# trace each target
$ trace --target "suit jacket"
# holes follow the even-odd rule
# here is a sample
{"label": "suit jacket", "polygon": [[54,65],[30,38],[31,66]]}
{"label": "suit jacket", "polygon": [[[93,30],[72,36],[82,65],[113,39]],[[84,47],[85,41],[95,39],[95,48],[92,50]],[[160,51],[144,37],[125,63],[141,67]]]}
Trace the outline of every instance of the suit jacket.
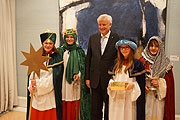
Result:
{"label": "suit jacket", "polygon": [[120,36],[118,34],[111,32],[105,49],[103,55],[101,55],[101,46],[100,42],[101,38],[101,33],[97,33],[93,35],[90,36],[89,40],[87,53],[86,60],[86,71],[85,78],[86,80],[90,80],[90,84],[91,88],[98,88],[96,87],[100,84],[102,89],[106,89],[111,75],[108,74],[108,69],[113,65],[114,61],[115,60],[117,55],[117,51],[115,47],[115,43],[120,39]]}

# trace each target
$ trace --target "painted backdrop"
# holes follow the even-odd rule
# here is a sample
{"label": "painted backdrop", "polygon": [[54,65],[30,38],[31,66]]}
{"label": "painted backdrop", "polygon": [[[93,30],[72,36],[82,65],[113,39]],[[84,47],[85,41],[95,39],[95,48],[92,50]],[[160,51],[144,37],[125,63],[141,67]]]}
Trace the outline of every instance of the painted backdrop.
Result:
{"label": "painted backdrop", "polygon": [[104,14],[105,13],[111,15],[113,19],[113,22],[111,30],[125,37],[129,37],[136,40],[137,44],[139,40],[141,40],[143,44],[144,47],[150,37],[156,35],[160,36],[164,41],[165,37],[166,14],[166,0],[59,0],[59,4],[60,28],[60,39],[62,44],[63,35],[62,37],[62,35],[66,28],[73,28],[77,30],[78,36],[78,42],[86,52],[87,49],[89,36],[94,33],[98,32],[98,29],[97,18],[100,14]]}

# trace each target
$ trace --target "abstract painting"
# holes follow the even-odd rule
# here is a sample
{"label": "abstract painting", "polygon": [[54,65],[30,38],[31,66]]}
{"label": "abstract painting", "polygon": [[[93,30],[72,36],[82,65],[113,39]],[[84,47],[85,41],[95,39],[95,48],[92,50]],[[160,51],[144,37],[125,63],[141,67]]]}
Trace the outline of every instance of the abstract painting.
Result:
{"label": "abstract painting", "polygon": [[108,14],[112,16],[113,20],[111,30],[125,37],[128,37],[135,40],[138,44],[140,40],[144,47],[150,37],[156,35],[160,36],[164,41],[165,39],[166,14],[166,12],[167,0],[59,0],[59,12],[60,24],[59,28],[60,30],[60,39],[62,44],[63,38],[63,31],[65,31],[65,29],[73,28],[77,30],[78,38],[78,42],[81,47],[86,51],[87,49],[89,37],[92,34],[98,32],[98,28],[97,19],[100,14]]}

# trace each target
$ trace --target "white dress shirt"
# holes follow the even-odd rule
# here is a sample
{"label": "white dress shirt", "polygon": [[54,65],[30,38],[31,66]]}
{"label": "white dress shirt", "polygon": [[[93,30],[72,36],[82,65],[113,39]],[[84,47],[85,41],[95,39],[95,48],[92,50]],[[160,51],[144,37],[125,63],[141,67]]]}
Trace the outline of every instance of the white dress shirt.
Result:
{"label": "white dress shirt", "polygon": [[101,55],[103,55],[105,49],[110,35],[111,31],[109,31],[104,37],[101,33]]}

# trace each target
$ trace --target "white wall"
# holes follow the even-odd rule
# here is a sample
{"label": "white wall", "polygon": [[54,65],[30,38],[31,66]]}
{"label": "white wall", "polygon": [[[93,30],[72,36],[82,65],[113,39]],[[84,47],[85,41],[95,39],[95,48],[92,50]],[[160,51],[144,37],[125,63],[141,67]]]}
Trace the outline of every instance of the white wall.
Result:
{"label": "white wall", "polygon": [[20,63],[24,61],[25,57],[22,55],[21,51],[24,51],[29,53],[30,48],[30,44],[31,42],[34,47],[36,51],[37,50],[41,47],[40,37],[40,33],[44,32],[46,29],[50,29],[52,31],[57,33],[57,40],[56,45],[60,44],[59,43],[59,23],[58,0],[16,0],[16,29],[17,49],[17,64],[18,92],[18,96],[26,96],[27,80],[27,68],[29,67],[24,66],[20,66]]}
{"label": "white wall", "polygon": [[[167,17],[167,23],[166,40],[166,51],[168,56],[174,55],[180,57],[180,0],[168,0]],[[172,61],[174,65],[173,71],[175,80],[175,96],[176,102],[175,100],[176,110],[176,114],[179,114],[180,116],[180,61]]]}
{"label": "white wall", "polygon": [[[21,66],[19,64],[26,59],[24,57],[20,51],[24,51],[29,52],[30,43],[32,43],[35,49],[38,50],[41,45],[40,41],[39,36],[40,33],[45,31],[47,28],[57,33],[57,40],[59,37],[59,25],[58,0],[16,0],[16,24],[17,46],[17,56],[18,88],[18,96],[26,96],[26,85],[27,77],[26,75],[27,71],[27,67]],[[167,24],[166,39],[166,51],[169,57],[171,55],[175,55],[180,56],[180,4],[180,0],[168,0]],[[179,61],[175,62],[174,60],[174,67],[173,69],[175,78],[176,100],[176,114],[180,114],[180,87],[178,87],[180,84],[180,63]],[[55,44],[58,45],[58,43]]]}

